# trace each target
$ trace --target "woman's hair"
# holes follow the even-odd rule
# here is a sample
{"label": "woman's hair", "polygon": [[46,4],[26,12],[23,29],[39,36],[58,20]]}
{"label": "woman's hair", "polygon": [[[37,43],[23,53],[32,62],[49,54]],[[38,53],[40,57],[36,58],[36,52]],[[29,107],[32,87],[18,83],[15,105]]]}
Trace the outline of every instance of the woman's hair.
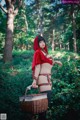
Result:
{"label": "woman's hair", "polygon": [[38,46],[40,41],[44,41],[46,45],[45,39],[41,36],[39,34],[38,37]]}
{"label": "woman's hair", "polygon": [[45,42],[45,46],[44,50],[45,50],[47,54],[48,52],[45,40],[42,36],[39,35],[37,36],[36,37],[34,40],[33,48],[34,50],[35,51],[39,49],[40,49],[39,44],[40,41],[44,41]]}

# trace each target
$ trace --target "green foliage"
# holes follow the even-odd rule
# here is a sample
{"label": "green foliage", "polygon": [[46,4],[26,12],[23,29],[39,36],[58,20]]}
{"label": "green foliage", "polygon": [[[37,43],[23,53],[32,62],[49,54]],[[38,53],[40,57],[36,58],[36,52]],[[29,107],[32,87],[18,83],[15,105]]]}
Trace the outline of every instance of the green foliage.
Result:
{"label": "green foliage", "polygon": [[[43,33],[48,45],[51,46],[52,40],[54,37],[55,50],[60,49],[60,44],[61,44],[63,49],[65,49],[65,45],[67,50],[68,48],[68,46],[70,51],[73,51],[73,30],[72,26],[71,9],[71,5],[65,5],[61,4],[60,0],[55,1],[55,0],[48,1],[50,0],[42,1],[38,1],[32,0],[30,1],[26,0],[25,2],[26,4],[23,3],[22,7],[19,10],[18,14],[14,20],[14,40],[14,44],[13,48],[17,50],[27,50],[32,48],[32,45],[33,39],[37,34],[37,30],[40,23],[40,19],[42,19],[42,25]],[[4,36],[6,32],[6,23],[7,18],[3,11],[1,9],[0,14],[0,49],[1,49],[0,51],[3,52],[4,42],[5,36]],[[80,48],[80,40],[79,36],[80,30],[80,13],[79,6],[75,5],[74,11],[76,16],[75,15],[76,26],[77,44],[77,51],[79,54]],[[42,10],[42,18],[40,18],[39,12],[41,8]],[[53,35],[53,30],[55,30],[55,35]]]}
{"label": "green foliage", "polygon": [[[57,45],[56,49],[59,49],[59,44],[61,43],[64,49],[65,45],[69,45],[69,47],[73,47],[73,41],[72,36],[73,38],[72,20],[70,16],[71,12],[71,7],[69,4],[68,6],[60,4],[60,0],[56,1],[52,0],[40,1],[39,6],[37,6],[37,2],[33,0],[27,4],[27,8],[24,3],[21,9],[20,7],[19,13],[16,17],[15,21],[14,22],[14,38],[13,55],[13,59],[11,63],[6,63],[5,65],[2,61],[3,51],[6,29],[6,18],[5,14],[1,11],[0,12],[0,53],[1,51],[0,58],[0,109],[0,113],[4,112],[8,114],[8,120],[23,120],[24,118],[24,112],[22,112],[20,108],[19,97],[24,95],[24,94],[26,87],[32,83],[32,76],[31,65],[33,53],[33,51],[31,51],[32,47],[33,40],[37,33],[38,23],[39,25],[39,19],[40,19],[38,15],[40,8],[42,8],[43,19],[42,24],[43,26],[44,36],[46,39],[47,43],[50,47],[51,49],[51,41],[53,33],[53,29],[55,30],[54,41]],[[50,53],[54,58],[54,60],[60,60],[63,64],[64,65],[61,67],[55,64],[52,70],[52,76],[53,90],[52,88],[53,94],[51,104],[52,107],[48,109],[47,118],[48,118],[52,120],[73,120],[73,118],[69,119],[69,117],[76,114],[76,119],[74,120],[79,120],[80,114],[79,116],[80,106],[80,101],[79,103],[80,97],[80,56],[77,54],[71,52],[61,51],[49,51]],[[77,48],[79,54],[80,48],[80,18],[80,14],[78,6],[75,6],[76,19],[76,26],[77,44]],[[32,90],[31,93],[38,92]]]}
{"label": "green foliage", "polygon": [[30,54],[33,54],[33,50],[32,52],[30,51],[26,52],[26,50],[23,54],[20,52],[14,51],[13,55],[14,57],[13,61],[11,63],[7,63],[5,64],[1,62],[0,63],[0,92],[1,90],[0,99],[0,112],[3,113],[1,112],[6,112],[8,115],[8,120],[14,120],[14,116],[16,120],[20,119],[21,113],[20,113],[21,111],[19,101],[19,97],[24,95],[26,87],[31,84],[32,80],[31,65],[32,55]]}
{"label": "green foliage", "polygon": [[[80,105],[79,101],[80,97],[80,56],[77,54],[72,53],[63,51],[57,51],[53,52],[49,51],[49,53],[53,56],[54,60],[60,60],[63,64],[63,66],[61,67],[56,64],[52,69],[52,79],[53,87],[52,89],[53,93],[51,102],[51,106],[48,111],[47,114],[47,118],[53,120],[64,120],[66,117],[69,111],[77,111],[77,115],[79,119],[79,111]],[[32,83],[32,78],[31,65],[33,53],[33,51],[25,51],[23,52],[19,50],[20,51],[15,51],[14,49],[13,54],[13,61],[10,63],[3,64],[3,62],[0,62],[0,92],[1,90],[0,99],[0,112],[4,112],[8,114],[8,120],[14,120],[15,117],[15,120],[20,120],[24,119],[25,114],[29,116],[29,115],[25,113],[21,110],[19,101],[19,97],[24,95],[26,87]],[[35,90],[32,90],[32,91],[27,94],[29,94],[39,92]],[[77,117],[76,120],[78,120]]]}
{"label": "green foliage", "polygon": [[[80,106],[80,101],[79,103],[80,95],[80,57],[76,55],[78,54],[63,52],[62,50],[62,53],[57,51],[57,52],[54,53],[54,59],[60,58],[59,59],[62,61],[63,65],[64,66],[60,67],[56,65],[53,67],[52,72],[53,91],[52,103],[51,104],[52,107],[49,109],[48,113],[48,117],[53,119],[50,120],[61,120],[65,119],[66,120],[70,120],[70,118],[72,118],[73,120],[74,117],[71,117],[72,113],[73,115],[74,114],[73,116],[75,116],[75,118],[76,120],[79,120],[80,116],[79,114]],[[70,111],[71,113],[69,113]],[[57,56],[58,55],[60,56]]]}
{"label": "green foliage", "polygon": [[[4,52],[3,51],[4,43],[5,38],[6,26],[6,18],[5,20],[6,16],[7,15],[3,14],[3,13],[0,9],[0,53]],[[4,26],[4,27],[3,28],[3,26]]]}

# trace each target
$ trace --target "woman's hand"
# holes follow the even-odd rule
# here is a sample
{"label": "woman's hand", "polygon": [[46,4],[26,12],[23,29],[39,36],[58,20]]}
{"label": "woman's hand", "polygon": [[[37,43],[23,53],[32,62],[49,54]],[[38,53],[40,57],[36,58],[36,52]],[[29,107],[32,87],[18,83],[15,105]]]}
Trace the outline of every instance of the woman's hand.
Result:
{"label": "woman's hand", "polygon": [[33,80],[32,87],[33,88],[38,88],[38,85],[36,84],[36,80]]}
{"label": "woman's hand", "polygon": [[53,57],[51,55],[47,55],[47,58],[51,59],[52,61],[53,59]]}
{"label": "woman's hand", "polygon": [[57,64],[61,66],[62,66],[62,63],[59,61],[55,61],[55,64]]}
{"label": "woman's hand", "polygon": [[62,66],[62,64],[59,60],[57,64],[60,64],[58,65]]}

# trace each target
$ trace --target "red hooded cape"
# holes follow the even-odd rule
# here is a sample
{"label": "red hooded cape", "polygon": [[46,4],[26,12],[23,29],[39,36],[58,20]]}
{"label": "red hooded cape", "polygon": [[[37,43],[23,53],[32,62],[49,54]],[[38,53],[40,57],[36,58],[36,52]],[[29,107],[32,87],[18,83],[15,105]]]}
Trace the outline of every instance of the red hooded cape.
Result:
{"label": "red hooded cape", "polygon": [[[32,64],[32,70],[34,70],[36,65],[46,63],[48,63],[52,65],[53,61],[45,56],[40,48],[38,44],[38,36],[34,39],[34,43],[33,48],[35,52],[34,53]],[[44,50],[47,54],[48,53],[46,44]]]}

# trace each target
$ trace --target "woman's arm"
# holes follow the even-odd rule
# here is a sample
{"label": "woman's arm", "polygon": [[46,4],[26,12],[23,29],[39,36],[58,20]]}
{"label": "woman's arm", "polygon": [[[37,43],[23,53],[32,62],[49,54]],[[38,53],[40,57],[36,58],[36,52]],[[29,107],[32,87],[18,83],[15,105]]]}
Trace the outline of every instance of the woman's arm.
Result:
{"label": "woman's arm", "polygon": [[47,57],[53,61],[53,65],[56,64],[60,65],[61,67],[62,65],[63,64],[59,61],[54,61],[53,57],[49,55]]}
{"label": "woman's arm", "polygon": [[38,84],[38,79],[40,71],[40,64],[39,64],[35,66],[35,69],[33,74],[33,78],[32,87],[34,88],[38,88],[37,82]]}
{"label": "woman's arm", "polygon": [[53,61],[53,64],[58,64],[58,65],[62,66],[62,63],[59,61]]}

